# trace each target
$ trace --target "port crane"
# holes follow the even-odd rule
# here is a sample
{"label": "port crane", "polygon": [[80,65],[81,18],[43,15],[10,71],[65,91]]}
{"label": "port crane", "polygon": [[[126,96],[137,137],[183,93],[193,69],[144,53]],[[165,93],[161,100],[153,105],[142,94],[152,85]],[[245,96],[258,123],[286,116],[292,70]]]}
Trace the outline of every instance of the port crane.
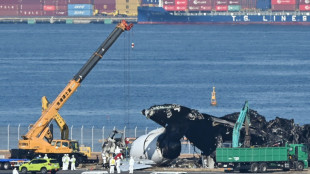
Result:
{"label": "port crane", "polygon": [[[67,85],[59,94],[53,102],[49,104],[46,98],[43,97],[42,102],[42,115],[30,129],[25,136],[24,134],[21,140],[19,140],[18,149],[11,149],[11,158],[29,158],[31,159],[39,155],[48,154],[49,157],[55,158],[60,162],[62,157],[65,154],[74,155],[76,159],[76,165],[80,164],[79,163],[87,161],[87,156],[79,151],[79,145],[77,141],[72,140],[68,140],[68,127],[61,116],[58,113],[58,112],[66,102],[73,94],[77,89],[88,74],[108,50],[123,32],[131,29],[134,24],[127,24],[125,20],[122,20],[115,28],[111,33],[106,39],[92,55],[75,76],[71,79]],[[50,124],[55,119],[62,132],[61,140],[53,140],[52,132],[50,128],[48,128]]]}
{"label": "port crane", "polygon": [[233,129],[232,146],[233,148],[238,147],[239,147],[239,145],[240,131],[244,122],[245,122],[245,128],[246,134],[244,140],[244,147],[250,147],[250,138],[249,131],[250,121],[249,112],[248,101],[246,101],[241,111],[235,124]]}

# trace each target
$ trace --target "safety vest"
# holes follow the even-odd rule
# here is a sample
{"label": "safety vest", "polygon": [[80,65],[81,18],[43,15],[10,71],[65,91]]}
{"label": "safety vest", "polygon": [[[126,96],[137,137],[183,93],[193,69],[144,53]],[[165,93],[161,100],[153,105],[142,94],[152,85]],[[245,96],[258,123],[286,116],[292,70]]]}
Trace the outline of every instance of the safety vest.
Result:
{"label": "safety vest", "polygon": [[71,161],[73,163],[75,163],[76,159],[74,158],[72,158]]}
{"label": "safety vest", "polygon": [[111,167],[113,165],[114,167],[115,163],[115,159],[112,158],[112,159],[110,162]]}

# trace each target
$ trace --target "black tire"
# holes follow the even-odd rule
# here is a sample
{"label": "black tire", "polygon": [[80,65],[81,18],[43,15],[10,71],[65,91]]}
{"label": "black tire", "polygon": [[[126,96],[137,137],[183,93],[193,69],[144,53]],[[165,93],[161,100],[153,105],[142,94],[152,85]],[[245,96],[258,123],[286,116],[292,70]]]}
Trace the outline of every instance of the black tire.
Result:
{"label": "black tire", "polygon": [[258,164],[256,163],[252,163],[250,168],[250,172],[253,173],[257,173],[258,171]]}
{"label": "black tire", "polygon": [[24,167],[21,169],[21,173],[23,174],[27,174],[27,169],[28,168]]}
{"label": "black tire", "polygon": [[304,163],[302,162],[297,162],[295,168],[297,171],[302,171],[304,168]]}
{"label": "black tire", "polygon": [[239,169],[239,172],[242,173],[248,173],[248,169]]}
{"label": "black tire", "polygon": [[42,167],[40,171],[42,174],[46,174],[47,173],[47,169],[44,167]]}
{"label": "black tire", "polygon": [[52,169],[51,174],[56,174],[56,172],[57,171],[53,170]]}
{"label": "black tire", "polygon": [[12,169],[11,168],[11,166],[9,162],[5,162],[3,165],[3,169],[6,170]]}
{"label": "black tire", "polygon": [[264,173],[266,172],[268,167],[266,163],[261,163],[259,166],[259,172]]}

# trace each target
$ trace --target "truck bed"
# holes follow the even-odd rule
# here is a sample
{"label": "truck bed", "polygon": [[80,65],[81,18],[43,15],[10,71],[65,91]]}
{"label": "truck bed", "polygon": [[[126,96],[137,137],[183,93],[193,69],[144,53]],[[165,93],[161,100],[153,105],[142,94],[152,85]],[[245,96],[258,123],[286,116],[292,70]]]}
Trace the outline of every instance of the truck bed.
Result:
{"label": "truck bed", "polygon": [[287,147],[261,147],[259,148],[217,148],[216,153],[216,161],[219,162],[261,162],[274,161],[272,162],[281,161],[286,161],[288,160],[288,156]]}

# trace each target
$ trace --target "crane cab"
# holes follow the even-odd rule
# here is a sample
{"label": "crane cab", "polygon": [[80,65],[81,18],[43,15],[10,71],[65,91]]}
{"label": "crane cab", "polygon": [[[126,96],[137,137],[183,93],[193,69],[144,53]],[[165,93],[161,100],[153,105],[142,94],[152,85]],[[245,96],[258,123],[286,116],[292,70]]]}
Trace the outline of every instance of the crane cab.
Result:
{"label": "crane cab", "polygon": [[58,150],[56,151],[60,151],[64,153],[71,153],[75,151],[78,151],[79,147],[78,142],[74,141],[64,140],[54,140],[51,142],[51,146],[55,148],[56,149]]}

